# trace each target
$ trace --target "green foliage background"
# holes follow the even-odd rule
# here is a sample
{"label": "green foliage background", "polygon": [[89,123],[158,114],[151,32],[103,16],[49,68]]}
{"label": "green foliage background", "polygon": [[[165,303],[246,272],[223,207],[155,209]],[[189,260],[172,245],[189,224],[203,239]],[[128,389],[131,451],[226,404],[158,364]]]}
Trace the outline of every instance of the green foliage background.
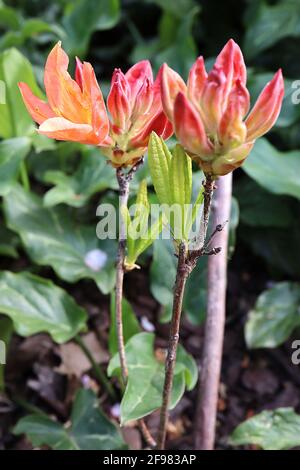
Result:
{"label": "green foliage background", "polygon": [[[117,202],[116,183],[113,172],[95,150],[71,143],[57,143],[38,136],[21,100],[17,84],[19,80],[25,81],[42,96],[43,91],[43,67],[50,49],[59,39],[70,56],[70,69],[74,70],[75,55],[92,63],[103,90],[107,94],[111,73],[116,66],[125,70],[136,61],[149,58],[156,72],[164,61],[185,77],[197,55],[204,55],[209,69],[217,54],[230,37],[242,47],[248,69],[248,84],[253,102],[265,84],[279,67],[283,69],[286,91],[282,112],[272,132],[258,141],[242,169],[234,172],[234,196],[231,241],[237,247],[235,256],[239,256],[241,246],[248,257],[254,254],[258,262],[258,269],[275,282],[275,286],[260,298],[252,311],[245,331],[248,347],[269,347],[281,344],[299,324],[300,256],[299,244],[300,186],[300,106],[297,102],[300,76],[300,2],[296,0],[226,0],[139,0],[55,0],[48,3],[38,0],[0,1],[0,79],[6,83],[6,104],[0,104],[0,188],[1,202],[0,251],[2,268],[10,269],[11,260],[25,254],[30,261],[25,270],[39,272],[39,266],[51,266],[54,283],[74,283],[82,279],[93,280],[105,295],[112,290],[114,283],[114,242],[100,242],[95,236],[95,208],[99,202]],[[15,278],[3,272],[0,277],[0,310],[14,321],[16,330],[25,336],[47,328],[39,317],[42,309],[36,311],[35,285],[42,285],[49,305],[58,288],[51,282],[25,275]],[[169,318],[175,269],[172,247],[157,241],[148,253],[152,255],[149,279],[152,294],[164,308],[162,321]],[[193,323],[202,323],[205,314],[205,265],[200,264],[188,283],[184,310]],[[76,306],[69,294],[60,290],[60,310],[62,331],[55,330],[53,337],[62,341],[75,335],[85,318],[85,313]],[[87,262],[86,255],[93,250],[100,250],[106,260],[102,269],[97,273]],[[141,179],[148,176],[146,165],[132,184],[134,193]],[[24,300],[30,305],[26,328],[22,327]],[[8,289],[14,289],[20,297],[14,304]],[[78,321],[70,322],[73,308],[78,309]],[[51,325],[59,321],[50,311]],[[271,314],[273,322],[271,330],[266,323]],[[7,330],[3,326],[0,337],[7,337]],[[26,298],[30,281],[32,296]],[[30,174],[27,181],[25,166]],[[198,173],[198,186],[202,180]]]}

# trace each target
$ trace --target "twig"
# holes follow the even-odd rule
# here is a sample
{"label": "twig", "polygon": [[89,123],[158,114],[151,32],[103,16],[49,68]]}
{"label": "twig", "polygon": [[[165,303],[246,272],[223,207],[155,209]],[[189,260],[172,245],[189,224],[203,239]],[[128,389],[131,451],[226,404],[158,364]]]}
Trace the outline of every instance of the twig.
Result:
{"label": "twig", "polygon": [[88,359],[93,369],[95,375],[100,384],[102,384],[105,388],[111,399],[116,400],[117,400],[117,398],[114,390],[111,384],[107,378],[99,365],[98,365],[90,351],[82,339],[79,335],[76,335],[74,339]]}
{"label": "twig", "polygon": [[163,393],[162,403],[158,436],[158,449],[164,449],[165,444],[168,415],[168,411],[173,382],[174,368],[175,368],[177,347],[179,338],[179,332],[184,290],[187,278],[189,273],[186,261],[187,248],[185,243],[181,242],[179,248],[179,252],[176,278],[174,292],[173,307],[172,316],[168,346],[168,351],[165,366],[165,379]]}
{"label": "twig", "polygon": [[199,248],[195,250],[187,252],[187,248],[185,243],[181,242],[179,249],[176,280],[174,290],[173,307],[167,357],[165,368],[165,379],[163,391],[162,405],[160,413],[160,421],[158,435],[158,441],[157,448],[161,450],[164,449],[165,445],[168,417],[168,411],[173,383],[174,370],[176,361],[176,355],[179,336],[180,323],[183,299],[186,282],[190,274],[195,267],[200,256],[204,255],[205,242],[208,226],[210,210],[214,187],[214,180],[210,175],[206,175],[206,179],[203,183],[204,189],[204,205],[198,240],[198,244]]}
{"label": "twig", "polygon": [[[124,221],[121,214],[119,225],[119,236],[116,271],[116,286],[115,290],[116,296],[115,302],[116,314],[116,328],[117,332],[118,348],[123,386],[125,387],[128,379],[128,370],[125,351],[125,346],[123,330],[122,305],[123,291],[123,286],[125,270],[124,266],[126,243],[126,229]],[[143,156],[126,174],[122,168],[116,169],[116,174],[119,187],[119,208],[123,207],[128,205],[129,190],[130,182],[136,172],[143,163]],[[156,447],[156,442],[152,437],[143,419],[138,424],[146,443],[151,447]]]}
{"label": "twig", "polygon": [[[227,249],[229,229],[228,224],[216,236],[218,244],[222,247],[221,255],[216,257],[210,257],[208,263],[208,284],[207,315],[205,327],[202,364],[198,392],[198,404],[195,417],[195,449],[210,450],[214,448],[216,420],[218,394],[221,366],[225,318],[227,255]],[[213,224],[216,225],[220,223],[220,219],[229,219],[230,215],[232,183],[232,175],[231,173],[219,179],[216,194],[215,204],[213,208]]]}
{"label": "twig", "polygon": [[[123,330],[122,309],[123,286],[124,274],[124,266],[126,242],[126,229],[122,214],[119,223],[119,237],[117,257],[116,274],[115,302],[116,314],[116,328],[117,332],[118,348],[123,385],[126,385],[128,374],[128,370],[126,360]],[[120,210],[123,206],[127,207],[129,194],[129,185],[130,181],[123,172],[122,168],[118,168],[116,172],[119,188],[119,204]]]}

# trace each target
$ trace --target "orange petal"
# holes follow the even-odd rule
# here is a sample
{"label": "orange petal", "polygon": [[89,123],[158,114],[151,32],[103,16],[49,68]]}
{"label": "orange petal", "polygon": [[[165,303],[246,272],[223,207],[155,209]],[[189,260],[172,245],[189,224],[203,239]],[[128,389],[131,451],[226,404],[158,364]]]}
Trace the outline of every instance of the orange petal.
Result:
{"label": "orange petal", "polygon": [[201,55],[196,61],[191,68],[189,74],[187,86],[188,90],[188,95],[195,105],[199,107],[200,103],[201,97],[207,76],[207,72],[206,71],[203,57]]}
{"label": "orange petal", "polygon": [[77,124],[69,121],[64,118],[58,117],[54,117],[56,118],[51,118],[43,122],[39,128],[38,132],[51,138],[58,140],[73,141],[82,143],[87,144],[95,145],[99,145],[101,142],[98,137],[94,134],[92,126],[85,124]]}
{"label": "orange petal", "polygon": [[161,97],[164,110],[167,116],[172,123],[174,119],[174,104],[177,96],[179,92],[186,94],[187,88],[183,80],[180,75],[170,68],[167,64],[163,64],[162,68],[161,93]]}
{"label": "orange petal", "polygon": [[118,128],[120,132],[127,130],[128,125],[131,112],[131,102],[130,104],[131,92],[130,87],[126,78],[120,69],[115,69],[112,78],[110,91],[107,100],[107,106],[111,116],[114,125]]}
{"label": "orange petal", "polygon": [[177,96],[174,107],[174,114],[175,132],[179,141],[187,151],[197,155],[207,155],[212,153],[212,147],[208,139],[200,116],[184,94],[180,92]]}
{"label": "orange petal", "polygon": [[104,99],[96,78],[93,67],[88,63],[84,62],[82,70],[82,78],[83,96],[88,105],[91,109],[91,119],[90,123],[92,126],[96,135],[101,141],[105,139],[108,135],[109,131],[109,121],[105,105]]}
{"label": "orange petal", "polygon": [[243,120],[249,109],[250,97],[248,91],[241,81],[237,80],[229,95],[228,100],[227,107],[221,119],[218,134],[219,140],[224,148],[239,144],[242,144],[245,140],[247,132],[246,126]]}
{"label": "orange petal", "polygon": [[276,72],[273,78],[264,88],[258,98],[252,110],[246,120],[247,131],[247,140],[252,141],[266,133],[273,126],[276,121],[280,111],[284,94],[284,83],[281,69]]}
{"label": "orange petal", "polygon": [[26,107],[32,118],[39,124],[45,121],[46,119],[54,117],[55,115],[48,104],[37,97],[32,93],[30,89],[26,83],[21,82],[18,84]]}
{"label": "orange petal", "polygon": [[47,59],[45,67],[44,83],[48,100],[51,107],[58,116],[64,117],[76,123],[89,123],[91,114],[91,110],[86,105],[83,98],[79,84],[74,80],[72,79],[67,70],[69,61],[68,57],[61,47],[61,43],[59,42],[54,46]]}
{"label": "orange petal", "polygon": [[153,75],[151,65],[148,60],[144,60],[139,62],[134,65],[126,72],[125,76],[127,80],[131,90],[131,103],[133,107],[135,100],[136,96],[142,85],[146,77],[153,84]]}

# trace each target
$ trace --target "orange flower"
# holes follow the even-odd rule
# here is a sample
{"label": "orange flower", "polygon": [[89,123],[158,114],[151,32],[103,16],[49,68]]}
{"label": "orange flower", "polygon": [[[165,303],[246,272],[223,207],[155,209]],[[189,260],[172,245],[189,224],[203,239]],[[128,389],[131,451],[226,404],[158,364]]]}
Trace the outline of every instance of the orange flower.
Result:
{"label": "orange flower", "polygon": [[211,72],[207,75],[203,58],[199,57],[190,70],[187,86],[180,76],[165,64],[162,67],[162,78],[161,83],[163,107],[169,119],[174,125],[177,138],[192,158],[197,162],[204,172],[214,175],[225,175],[241,165],[251,150],[256,139],[266,133],[275,123],[279,114],[284,94],[284,85],[281,70],[276,73],[272,80],[265,86],[252,110],[249,114],[250,98],[246,85],[246,69],[242,53],[238,45],[231,39],[225,46],[219,55]]}
{"label": "orange flower", "polygon": [[19,86],[26,106],[33,119],[39,124],[38,132],[54,139],[73,141],[99,146],[115,167],[133,165],[145,152],[152,129],[164,138],[168,138],[173,133],[172,126],[163,112],[160,95],[160,74],[154,83],[149,61],[142,61],[132,67],[125,75],[118,68],[113,75],[111,88],[107,103],[107,107],[111,117],[110,123],[104,100],[91,64],[76,59],[75,81],[68,73],[69,60],[59,41],[49,54],[45,67],[44,82],[48,103],[41,100],[34,95],[25,83],[20,83]]}

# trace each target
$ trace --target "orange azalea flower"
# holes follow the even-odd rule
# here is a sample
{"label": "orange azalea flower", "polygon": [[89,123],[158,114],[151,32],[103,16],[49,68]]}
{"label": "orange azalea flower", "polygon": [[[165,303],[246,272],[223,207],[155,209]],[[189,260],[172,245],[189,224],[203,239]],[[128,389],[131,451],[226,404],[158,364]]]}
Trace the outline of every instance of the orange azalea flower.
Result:
{"label": "orange azalea flower", "polygon": [[163,107],[169,119],[174,125],[177,138],[191,157],[197,162],[204,172],[214,175],[225,175],[241,165],[251,150],[256,139],[266,133],[275,123],[279,114],[284,94],[284,85],[281,70],[277,72],[271,81],[265,86],[252,110],[249,114],[250,98],[246,85],[246,69],[242,53],[238,45],[231,38],[225,46],[217,58],[214,66],[210,73],[206,72],[203,58],[199,57],[190,70],[187,86],[178,74],[165,64],[162,67],[162,78],[161,82]]}
{"label": "orange azalea flower", "polygon": [[26,106],[33,119],[39,124],[38,132],[54,139],[73,141],[99,146],[115,167],[132,165],[141,158],[147,147],[150,134],[153,130],[164,138],[168,138],[173,132],[172,126],[163,112],[160,95],[160,87],[161,73],[154,82],[149,61],[142,61],[133,66],[125,75],[118,69],[113,74],[111,89],[107,101],[107,107],[112,120],[109,119],[104,100],[91,64],[76,59],[75,81],[68,73],[69,58],[59,43],[52,49],[48,57],[45,68],[44,81],[48,103],[41,100],[34,95],[25,83],[20,83],[19,86]]}

